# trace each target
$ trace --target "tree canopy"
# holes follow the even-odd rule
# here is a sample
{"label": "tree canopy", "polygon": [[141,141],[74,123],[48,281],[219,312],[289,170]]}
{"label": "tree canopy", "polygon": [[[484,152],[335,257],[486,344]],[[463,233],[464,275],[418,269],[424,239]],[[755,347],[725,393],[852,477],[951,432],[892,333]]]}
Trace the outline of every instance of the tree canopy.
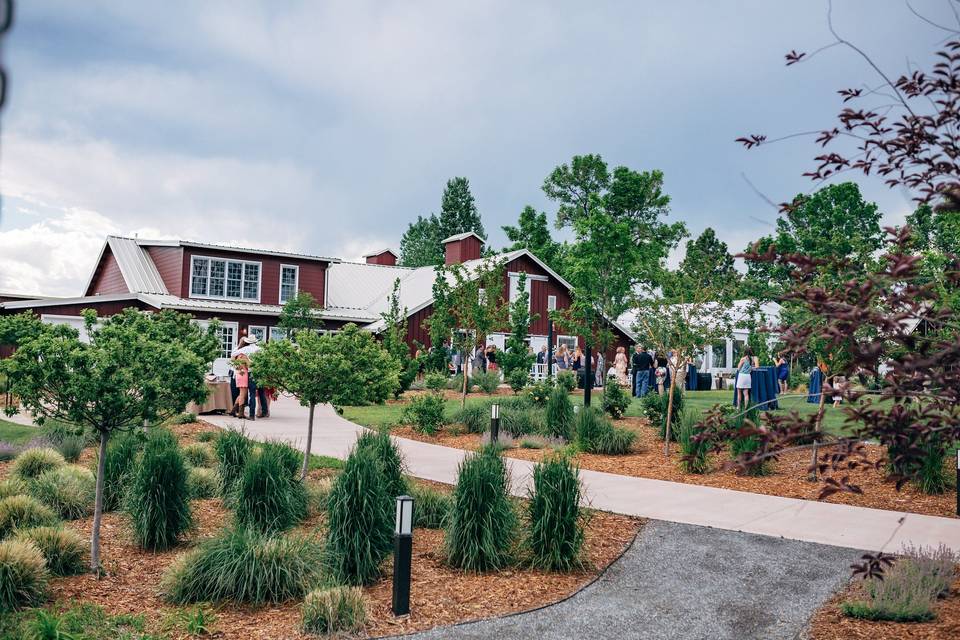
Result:
{"label": "tree canopy", "polygon": [[564,259],[567,248],[565,244],[553,240],[546,213],[537,211],[532,206],[526,205],[521,212],[516,226],[508,225],[501,227],[511,244],[506,247],[506,251],[527,249],[558,273],[564,275],[565,268]]}
{"label": "tree canopy", "polygon": [[278,326],[287,330],[288,337],[301,330],[317,330],[323,326],[323,320],[319,317],[320,305],[311,293],[301,291],[287,301],[284,305],[278,320]]}
{"label": "tree canopy", "polygon": [[477,233],[482,239],[487,237],[467,179],[463,177],[455,177],[448,180],[441,199],[440,215],[432,214],[426,217],[418,216],[416,221],[409,225],[401,240],[400,246],[401,256],[400,264],[409,268],[444,264],[444,250],[441,241],[453,235],[470,231]]}

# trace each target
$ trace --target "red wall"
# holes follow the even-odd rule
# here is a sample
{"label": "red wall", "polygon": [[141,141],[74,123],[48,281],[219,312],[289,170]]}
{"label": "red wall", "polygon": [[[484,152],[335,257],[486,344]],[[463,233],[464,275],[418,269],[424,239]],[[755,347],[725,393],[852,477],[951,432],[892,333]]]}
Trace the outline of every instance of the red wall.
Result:
{"label": "red wall", "polygon": [[180,295],[183,281],[183,249],[179,247],[163,247],[156,246],[144,248],[156,267],[169,293],[173,295]]}
{"label": "red wall", "polygon": [[460,240],[448,242],[444,247],[445,251],[445,264],[450,265],[480,258],[482,251],[482,243],[476,236],[469,236]]}
{"label": "red wall", "polygon": [[186,247],[183,251],[180,297],[189,298],[191,261],[193,255],[243,260],[261,263],[261,283],[260,304],[279,304],[279,291],[280,265],[299,265],[298,291],[311,293],[322,306],[324,302],[325,272],[328,263],[290,258],[281,258],[272,256]]}
{"label": "red wall", "polygon": [[128,293],[129,291],[117,262],[109,248],[105,252],[98,267],[93,280],[88,290],[87,295]]}

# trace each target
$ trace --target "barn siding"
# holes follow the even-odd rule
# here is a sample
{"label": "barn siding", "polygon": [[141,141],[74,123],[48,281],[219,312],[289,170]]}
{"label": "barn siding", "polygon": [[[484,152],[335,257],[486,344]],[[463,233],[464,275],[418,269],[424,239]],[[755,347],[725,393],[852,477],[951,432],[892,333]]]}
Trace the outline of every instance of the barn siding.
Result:
{"label": "barn siding", "polygon": [[152,246],[144,248],[156,267],[169,293],[176,296],[181,296],[183,277],[183,249],[179,247],[171,247]]}
{"label": "barn siding", "polygon": [[115,257],[109,249],[107,249],[96,269],[95,275],[90,287],[87,295],[100,295],[128,293],[129,290],[121,272]]}

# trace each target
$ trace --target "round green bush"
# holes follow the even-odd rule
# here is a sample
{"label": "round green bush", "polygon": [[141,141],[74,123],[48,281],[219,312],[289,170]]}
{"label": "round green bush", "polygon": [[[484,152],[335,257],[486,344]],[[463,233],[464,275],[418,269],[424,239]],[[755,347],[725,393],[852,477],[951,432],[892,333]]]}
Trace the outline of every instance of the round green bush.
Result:
{"label": "round green bush", "polygon": [[200,602],[227,602],[257,604],[277,603],[300,598],[318,585],[322,578],[322,547],[314,540],[296,536],[271,536],[248,529],[232,528],[209,540],[177,559],[166,572],[161,583],[161,591],[165,599],[175,604],[186,604]]}
{"label": "round green bush", "polygon": [[289,467],[285,464],[283,451],[277,447],[265,447],[249,459],[237,484],[233,503],[236,521],[240,527],[248,527],[264,533],[275,533],[285,531],[302,521],[307,516],[307,495],[303,484],[290,471]]}
{"label": "round green bush", "polygon": [[581,566],[581,551],[584,539],[584,519],[580,507],[582,491],[578,470],[566,456],[552,456],[533,467],[533,486],[528,501],[529,526],[527,541],[533,566],[550,571],[569,571]]}
{"label": "round green bush", "polygon": [[547,403],[546,420],[547,435],[567,440],[571,440],[574,417],[574,410],[567,391],[564,387],[557,385],[551,392]]}
{"label": "round green bush", "polygon": [[28,492],[28,484],[18,478],[10,477],[0,481],[0,499],[16,495],[26,495]]}
{"label": "round green bush", "polygon": [[326,559],[330,575],[341,584],[363,585],[372,583],[380,575],[381,563],[392,548],[395,502],[387,493],[381,465],[372,451],[354,447],[335,483],[328,499],[328,530],[326,542]]}
{"label": "round green bush", "polygon": [[182,448],[182,453],[187,464],[192,467],[205,468],[212,468],[216,466],[217,462],[217,458],[215,453],[210,445],[198,442],[188,444]]}
{"label": "round green bush", "polygon": [[215,470],[206,468],[193,467],[188,470],[187,485],[189,493],[192,499],[207,499],[216,497],[220,489],[220,480]]}
{"label": "round green bush", "polygon": [[358,587],[340,587],[318,589],[308,593],[304,600],[302,611],[302,628],[307,633],[327,635],[350,633],[356,633],[362,630],[367,618],[366,608],[362,590]]}
{"label": "round green bush", "polygon": [[435,391],[440,391],[446,388],[449,376],[442,373],[428,373],[424,379],[424,386],[428,389]]}
{"label": "round green bush", "polygon": [[77,519],[93,513],[95,497],[96,483],[94,474],[86,468],[71,465],[44,471],[30,486],[30,493],[39,500],[56,511],[60,517],[67,519]]}
{"label": "round green bush", "polygon": [[241,432],[227,430],[222,432],[216,440],[214,446],[218,462],[217,470],[221,479],[223,496],[229,494],[242,474],[245,465],[252,451],[253,443]]}
{"label": "round green bush", "polygon": [[389,435],[389,431],[385,430],[366,431],[358,438],[355,445],[357,449],[368,449],[378,461],[381,466],[384,480],[384,488],[388,496],[393,499],[408,492],[408,484],[403,475],[403,459],[399,448]]}
{"label": "round green bush", "polygon": [[603,408],[613,419],[619,419],[624,416],[631,401],[621,385],[611,379],[604,387],[602,399]]}
{"label": "round green bush", "polygon": [[83,573],[86,569],[87,542],[77,533],[71,529],[51,526],[42,526],[18,530],[15,539],[33,543],[41,552],[45,559],[47,568],[54,575],[61,576],[72,575]]}
{"label": "round green bush", "polygon": [[575,374],[569,370],[560,370],[555,377],[556,386],[562,389],[568,394],[572,392],[576,386],[577,383]]}
{"label": "round green bush", "polygon": [[124,494],[129,484],[129,476],[133,469],[138,455],[142,448],[143,442],[142,437],[134,433],[120,433],[109,438],[104,463],[103,498],[104,511],[114,511],[122,506]]}
{"label": "round green bush", "polygon": [[499,371],[476,371],[471,378],[471,381],[485,393],[489,395],[496,393],[500,383],[500,376]]}
{"label": "round green bush", "polygon": [[13,477],[28,481],[36,478],[46,471],[64,466],[66,462],[62,454],[52,448],[45,447],[27,449],[18,455],[10,468],[10,472]]}
{"label": "round green bush", "polygon": [[517,519],[509,494],[510,481],[505,463],[495,449],[489,447],[468,456],[460,465],[457,482],[453,495],[453,506],[445,534],[445,543],[448,560],[453,567],[475,572],[502,569],[510,563],[517,524]]}
{"label": "round green bush", "polygon": [[40,605],[45,598],[49,574],[43,554],[33,543],[22,540],[7,540],[0,542],[0,612],[10,612],[25,607]]}
{"label": "round green bush", "polygon": [[55,525],[60,521],[55,512],[32,496],[24,495],[15,495],[0,500],[0,540],[4,539],[16,530],[20,528]]}
{"label": "round green bush", "polygon": [[176,437],[167,429],[155,429],[145,443],[143,453],[131,474],[126,509],[130,517],[134,541],[143,549],[154,551],[168,549],[176,544],[179,537],[191,527],[193,523],[187,479],[187,468],[178,447]]}
{"label": "round green bush", "polygon": [[436,434],[442,427],[444,423],[445,402],[441,394],[429,393],[414,397],[410,404],[405,407],[402,413],[402,420],[411,424],[418,432],[430,435]]}

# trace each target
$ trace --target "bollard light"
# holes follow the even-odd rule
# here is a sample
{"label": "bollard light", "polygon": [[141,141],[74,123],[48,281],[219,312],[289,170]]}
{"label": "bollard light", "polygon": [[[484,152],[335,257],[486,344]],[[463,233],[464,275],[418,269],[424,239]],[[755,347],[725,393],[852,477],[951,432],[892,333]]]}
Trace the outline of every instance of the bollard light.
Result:
{"label": "bollard light", "polygon": [[960,516],[960,448],[958,448],[957,453],[957,478],[956,482],[957,486],[957,506],[956,511],[958,516]]}
{"label": "bollard light", "polygon": [[500,417],[500,406],[497,402],[491,405],[491,443],[495,444],[498,440]]}
{"label": "bollard light", "polygon": [[414,517],[414,499],[406,495],[396,497],[396,511],[395,536],[393,586],[392,609],[395,616],[401,616],[410,614],[410,597],[412,554],[412,538]]}

